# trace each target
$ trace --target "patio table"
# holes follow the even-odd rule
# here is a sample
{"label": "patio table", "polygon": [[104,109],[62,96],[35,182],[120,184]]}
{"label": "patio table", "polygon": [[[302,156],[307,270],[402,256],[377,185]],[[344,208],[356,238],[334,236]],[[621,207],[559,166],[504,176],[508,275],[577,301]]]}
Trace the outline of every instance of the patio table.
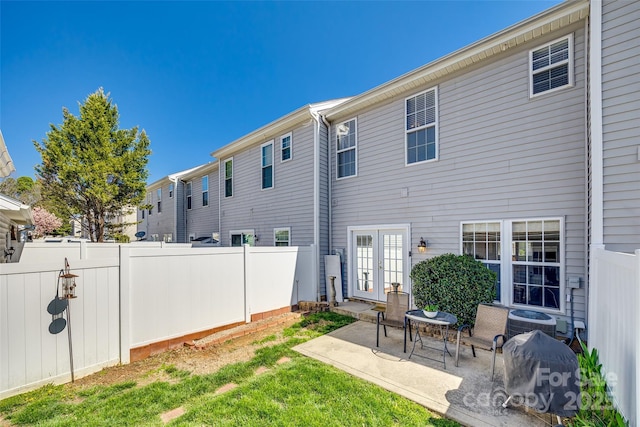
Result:
{"label": "patio table", "polygon": [[[416,344],[419,339],[422,348],[429,348],[437,350],[440,350],[440,348],[425,346],[419,332],[420,323],[438,325],[440,330],[443,341],[442,352],[442,362],[446,370],[446,356],[447,352],[451,357],[451,354],[448,349],[447,344],[449,330],[449,326],[457,323],[457,317],[450,313],[439,311],[435,317],[431,318],[426,316],[422,310],[410,310],[406,312],[404,321],[405,325],[404,332],[404,352],[406,353],[407,326],[411,332],[411,322],[416,323],[416,328],[415,337],[413,341],[413,346],[409,358],[409,360],[414,353]],[[438,359],[434,359],[421,355],[417,355],[432,360],[441,361]]]}

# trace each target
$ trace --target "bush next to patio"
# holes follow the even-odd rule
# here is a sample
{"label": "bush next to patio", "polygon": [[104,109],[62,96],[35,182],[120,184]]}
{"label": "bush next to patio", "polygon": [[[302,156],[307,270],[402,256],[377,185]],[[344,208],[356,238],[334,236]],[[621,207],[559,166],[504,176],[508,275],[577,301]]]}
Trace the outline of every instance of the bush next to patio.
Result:
{"label": "bush next to patio", "polygon": [[459,324],[474,324],[477,307],[479,303],[492,303],[495,298],[496,273],[488,269],[480,262],[467,255],[444,254],[415,264],[411,272],[413,298],[417,307],[421,308],[430,303],[436,303],[439,310],[452,313],[457,316]]}

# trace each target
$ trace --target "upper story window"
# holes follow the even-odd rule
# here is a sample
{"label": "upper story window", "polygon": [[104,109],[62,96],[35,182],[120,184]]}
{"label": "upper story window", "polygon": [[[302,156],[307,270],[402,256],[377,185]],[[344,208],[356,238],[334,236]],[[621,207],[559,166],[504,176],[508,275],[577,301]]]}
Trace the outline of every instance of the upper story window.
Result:
{"label": "upper story window", "polygon": [[291,230],[289,226],[285,228],[274,228],[274,246],[290,246],[290,238]]}
{"label": "upper story window", "polygon": [[540,48],[530,51],[530,96],[535,96],[539,94],[556,90],[573,85],[573,35],[568,36],[554,41]]}
{"label": "upper story window", "polygon": [[292,157],[292,134],[288,132],[288,134],[281,136],[280,140],[281,144],[281,162],[289,161]]}
{"label": "upper story window", "polygon": [[273,174],[274,176],[273,167],[273,140],[261,146],[261,167],[262,185],[262,189],[267,189],[273,187]]}
{"label": "upper story window", "polygon": [[186,187],[186,193],[187,205],[187,209],[192,209],[192,182],[187,182]]}
{"label": "upper story window", "polygon": [[437,88],[434,88],[406,99],[406,165],[410,164],[437,159]]}
{"label": "upper story window", "polygon": [[208,176],[203,176],[202,179],[202,206],[204,207],[209,205]]}
{"label": "upper story window", "polygon": [[147,204],[149,212],[149,215],[152,215],[152,207],[153,209],[152,200],[152,196],[150,192],[148,192],[147,195]]}
{"label": "upper story window", "polygon": [[336,144],[337,148],[336,152],[337,176],[338,179],[351,176],[355,176],[357,172],[357,122],[355,118],[338,125],[336,129]]}
{"label": "upper story window", "polygon": [[169,185],[169,198],[172,198],[173,196],[174,189],[174,185],[175,184],[171,183]]}
{"label": "upper story window", "polygon": [[233,194],[233,159],[229,159],[224,162],[225,186],[225,197],[231,197]]}
{"label": "upper story window", "polygon": [[160,213],[161,213],[162,192],[162,190],[160,187],[157,191],[157,212]]}

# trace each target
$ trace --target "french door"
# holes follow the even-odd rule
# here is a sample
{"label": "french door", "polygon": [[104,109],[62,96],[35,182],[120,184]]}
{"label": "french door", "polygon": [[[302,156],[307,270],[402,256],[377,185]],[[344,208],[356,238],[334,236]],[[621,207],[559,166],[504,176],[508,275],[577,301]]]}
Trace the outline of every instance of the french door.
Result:
{"label": "french door", "polygon": [[399,290],[408,291],[408,266],[407,262],[408,250],[407,242],[408,228],[375,228],[373,229],[354,229],[350,231],[351,236],[350,289],[354,297],[377,301],[386,301],[386,293],[393,289],[392,283],[400,283]]}

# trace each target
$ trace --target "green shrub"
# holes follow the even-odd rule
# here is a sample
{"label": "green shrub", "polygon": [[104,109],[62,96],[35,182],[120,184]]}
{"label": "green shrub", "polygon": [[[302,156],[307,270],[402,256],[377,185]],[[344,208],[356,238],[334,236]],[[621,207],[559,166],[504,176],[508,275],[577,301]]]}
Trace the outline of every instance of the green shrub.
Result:
{"label": "green shrub", "polygon": [[580,370],[581,405],[578,413],[570,422],[570,426],[575,427],[627,427],[629,424],[617,410],[614,406],[608,394],[606,380],[602,372],[602,365],[600,364],[597,349],[593,348],[591,352],[588,349],[582,342],[582,354],[578,355]]}
{"label": "green shrub", "polygon": [[415,264],[411,272],[413,298],[417,307],[421,308],[430,303],[438,304],[439,310],[455,314],[459,324],[474,324],[478,304],[494,302],[495,296],[495,286],[497,275],[483,264],[466,255],[444,254]]}

